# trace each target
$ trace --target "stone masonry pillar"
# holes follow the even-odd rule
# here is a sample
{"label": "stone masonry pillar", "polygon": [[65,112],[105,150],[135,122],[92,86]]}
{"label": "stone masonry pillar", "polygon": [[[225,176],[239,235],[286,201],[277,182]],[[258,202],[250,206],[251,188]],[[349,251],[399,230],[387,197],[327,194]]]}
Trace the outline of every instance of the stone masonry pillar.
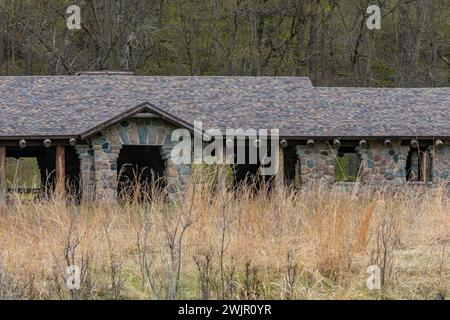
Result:
{"label": "stone masonry pillar", "polygon": [[77,145],[75,148],[79,158],[80,162],[80,189],[81,197],[82,201],[90,201],[94,200],[95,190],[95,175],[94,152],[89,145]]}
{"label": "stone masonry pillar", "polygon": [[299,145],[296,149],[296,153],[300,161],[300,171],[302,184],[307,184],[317,182],[333,183],[335,179],[334,175],[335,163],[338,149],[326,142],[318,141],[312,148],[305,145]]}
{"label": "stone masonry pillar", "polygon": [[432,180],[434,184],[443,184],[450,185],[450,141],[444,141],[444,146],[441,148],[433,147],[430,151],[430,155],[432,163]]}
{"label": "stone masonry pillar", "polygon": [[117,198],[118,178],[117,165],[117,161],[122,145],[113,145],[105,142],[103,145],[93,145],[92,148],[94,152],[95,180],[95,196],[98,201],[115,201]]}
{"label": "stone masonry pillar", "polygon": [[186,189],[189,182],[189,178],[192,172],[191,165],[185,164],[176,165],[171,158],[171,152],[174,146],[170,143],[167,140],[164,145],[161,146],[161,154],[162,158],[165,162],[165,173],[166,187],[168,194],[170,200],[176,200],[177,195],[181,195]]}

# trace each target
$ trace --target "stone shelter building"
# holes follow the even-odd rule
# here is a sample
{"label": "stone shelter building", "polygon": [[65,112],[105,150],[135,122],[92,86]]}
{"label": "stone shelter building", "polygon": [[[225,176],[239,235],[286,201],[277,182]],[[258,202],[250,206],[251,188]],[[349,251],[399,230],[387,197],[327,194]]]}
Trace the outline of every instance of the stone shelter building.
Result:
{"label": "stone shelter building", "polygon": [[[149,168],[148,172],[164,180],[166,185],[174,188],[187,183],[192,170],[190,165],[176,165],[171,158],[171,151],[174,145],[170,134],[179,127],[194,131],[194,121],[202,121],[204,130],[210,128],[279,129],[279,158],[280,167],[274,180],[283,185],[288,183],[305,186],[312,182],[360,181],[364,183],[423,184],[444,184],[450,182],[450,88],[378,88],[314,87],[308,78],[290,77],[214,77],[138,76],[122,72],[94,72],[71,76],[32,76],[0,77],[0,202],[4,201],[9,187],[6,181],[6,158],[36,157],[43,184],[50,182],[61,189],[74,185],[84,199],[116,197],[122,176],[131,179],[133,175],[127,165]],[[234,172],[237,180],[256,170],[254,166],[237,164]]]}

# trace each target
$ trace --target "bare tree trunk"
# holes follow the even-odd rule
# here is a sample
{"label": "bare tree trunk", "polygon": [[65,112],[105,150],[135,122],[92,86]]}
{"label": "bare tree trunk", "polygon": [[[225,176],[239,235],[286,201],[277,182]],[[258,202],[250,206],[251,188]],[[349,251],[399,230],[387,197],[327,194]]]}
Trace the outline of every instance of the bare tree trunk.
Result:
{"label": "bare tree trunk", "polygon": [[303,75],[304,70],[305,60],[308,58],[304,56],[306,46],[305,41],[305,36],[307,21],[304,10],[303,3],[301,1],[296,9],[297,28],[296,43],[294,52],[295,68],[294,73],[297,77]]}
{"label": "bare tree trunk", "polygon": [[[397,28],[398,61],[398,69],[399,85],[402,87],[411,87],[418,86],[420,82],[418,78],[418,69],[420,42],[420,38],[423,31],[423,14],[424,2],[421,0],[417,0],[411,5],[408,0],[398,0],[397,4],[399,17]],[[416,21],[413,20],[412,13],[413,15],[412,9],[408,5],[416,9],[415,15]]]}
{"label": "bare tree trunk", "polygon": [[319,1],[314,1],[313,8],[311,13],[310,34],[308,48],[309,55],[310,57],[308,65],[310,79],[316,84],[319,80],[319,66],[320,62],[319,57],[319,24],[320,22],[318,17],[319,15]]}
{"label": "bare tree trunk", "polygon": [[438,27],[436,24],[436,21],[434,12],[439,9],[437,4],[435,0],[429,0],[429,4],[427,8],[426,16],[425,25],[428,26],[426,41],[427,52],[426,55],[426,63],[427,67],[426,69],[425,84],[432,87],[437,86],[438,68],[438,37],[437,33]]}

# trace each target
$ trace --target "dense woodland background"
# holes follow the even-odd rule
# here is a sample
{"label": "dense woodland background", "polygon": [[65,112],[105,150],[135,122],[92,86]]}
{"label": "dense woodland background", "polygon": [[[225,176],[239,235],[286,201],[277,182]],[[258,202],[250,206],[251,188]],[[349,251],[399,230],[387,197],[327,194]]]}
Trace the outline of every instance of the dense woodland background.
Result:
{"label": "dense woodland background", "polygon": [[[141,75],[289,75],[310,77],[317,86],[450,86],[450,0],[145,0],[73,0],[69,1],[27,0],[0,0],[0,75],[38,75],[73,74],[79,71],[107,69],[132,70]],[[69,31],[66,27],[66,9],[71,3],[81,6],[82,30]],[[382,10],[381,30],[369,30],[366,26],[367,6],[378,3]]]}

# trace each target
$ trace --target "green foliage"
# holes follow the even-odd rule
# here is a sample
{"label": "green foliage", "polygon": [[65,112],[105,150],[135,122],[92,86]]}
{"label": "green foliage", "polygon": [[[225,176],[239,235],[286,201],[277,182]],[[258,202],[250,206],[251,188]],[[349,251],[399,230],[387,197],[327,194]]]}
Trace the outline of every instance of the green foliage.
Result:
{"label": "green foliage", "polygon": [[336,181],[343,181],[352,182],[356,181],[357,177],[353,175],[350,174],[349,166],[350,162],[350,159],[348,154],[346,154],[342,157],[336,157],[335,173],[335,177]]}
{"label": "green foliage", "polygon": [[7,185],[8,187],[29,188],[39,188],[41,184],[40,178],[40,174],[36,158],[22,158],[18,159],[12,158],[7,158],[6,177]]}

